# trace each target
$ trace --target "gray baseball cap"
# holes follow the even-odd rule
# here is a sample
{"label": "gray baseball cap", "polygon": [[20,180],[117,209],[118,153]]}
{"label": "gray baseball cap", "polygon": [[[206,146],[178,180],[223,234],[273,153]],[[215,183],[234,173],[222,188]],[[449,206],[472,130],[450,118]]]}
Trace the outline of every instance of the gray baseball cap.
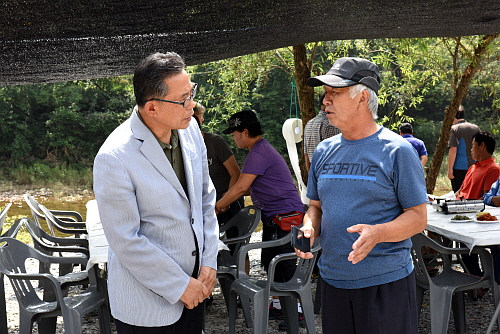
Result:
{"label": "gray baseball cap", "polygon": [[309,78],[306,83],[309,86],[314,87],[324,85],[332,87],[349,87],[358,84],[363,84],[372,89],[377,94],[380,86],[380,73],[377,65],[365,59],[349,57],[338,58],[327,74]]}

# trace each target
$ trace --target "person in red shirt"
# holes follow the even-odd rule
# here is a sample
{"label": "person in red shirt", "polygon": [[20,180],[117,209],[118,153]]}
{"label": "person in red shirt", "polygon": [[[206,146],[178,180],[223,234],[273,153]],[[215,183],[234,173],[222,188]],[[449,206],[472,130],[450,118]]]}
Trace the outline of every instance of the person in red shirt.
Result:
{"label": "person in red shirt", "polygon": [[[456,199],[466,199],[477,200],[482,199],[484,195],[489,191],[492,185],[500,177],[500,166],[493,160],[492,155],[495,149],[496,141],[492,134],[482,131],[477,133],[473,136],[471,152],[472,156],[475,162],[468,170],[461,187],[456,194]],[[484,276],[480,268],[477,254],[462,254],[461,257],[470,274],[477,276]],[[478,289],[478,296],[484,293],[482,289]]]}
{"label": "person in red shirt", "polygon": [[486,131],[481,131],[476,134],[473,137],[471,152],[472,158],[476,161],[468,170],[461,188],[457,191],[456,196],[457,199],[471,199],[478,200],[483,198],[484,194],[488,192],[493,184],[500,176],[500,166],[496,163],[492,157],[496,143],[494,136]]}

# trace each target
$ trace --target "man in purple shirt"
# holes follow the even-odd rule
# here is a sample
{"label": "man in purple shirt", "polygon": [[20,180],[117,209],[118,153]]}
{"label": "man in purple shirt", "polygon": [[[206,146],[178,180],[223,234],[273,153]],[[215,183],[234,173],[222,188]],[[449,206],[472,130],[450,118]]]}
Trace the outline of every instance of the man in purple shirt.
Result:
{"label": "man in purple shirt", "polygon": [[409,123],[402,123],[399,127],[400,135],[408,141],[416,150],[420,158],[421,163],[424,168],[428,160],[428,154],[425,145],[423,141],[414,137],[413,134],[413,129],[411,124]]}

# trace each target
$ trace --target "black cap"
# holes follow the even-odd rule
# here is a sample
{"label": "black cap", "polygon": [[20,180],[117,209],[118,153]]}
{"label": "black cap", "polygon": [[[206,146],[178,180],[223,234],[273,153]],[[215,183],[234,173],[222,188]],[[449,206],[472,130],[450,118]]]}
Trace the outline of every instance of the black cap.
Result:
{"label": "black cap", "polygon": [[251,110],[243,110],[245,111],[238,112],[232,115],[229,120],[229,128],[223,131],[224,134],[229,134],[235,131],[242,131],[248,128],[249,126],[258,122],[257,116],[255,112]]}
{"label": "black cap", "polygon": [[380,73],[377,65],[365,59],[349,57],[338,58],[337,60],[327,74],[309,78],[306,83],[308,85],[312,87],[324,85],[332,87],[349,87],[358,84],[363,84],[377,93],[380,86]]}

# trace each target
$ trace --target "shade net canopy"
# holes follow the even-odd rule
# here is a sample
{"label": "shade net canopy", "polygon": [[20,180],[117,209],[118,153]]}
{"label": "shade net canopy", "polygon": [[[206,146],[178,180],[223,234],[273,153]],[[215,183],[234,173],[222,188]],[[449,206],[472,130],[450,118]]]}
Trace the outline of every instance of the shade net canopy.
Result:
{"label": "shade net canopy", "polygon": [[287,46],[325,40],[457,36],[500,33],[500,0],[401,0],[381,1],[359,0],[340,1],[330,0],[224,0],[210,1],[188,0],[71,0],[1,0],[0,8],[0,85],[26,84],[88,79],[132,74],[137,63],[146,56],[154,52],[174,51],[182,55],[189,65],[197,64]]}

